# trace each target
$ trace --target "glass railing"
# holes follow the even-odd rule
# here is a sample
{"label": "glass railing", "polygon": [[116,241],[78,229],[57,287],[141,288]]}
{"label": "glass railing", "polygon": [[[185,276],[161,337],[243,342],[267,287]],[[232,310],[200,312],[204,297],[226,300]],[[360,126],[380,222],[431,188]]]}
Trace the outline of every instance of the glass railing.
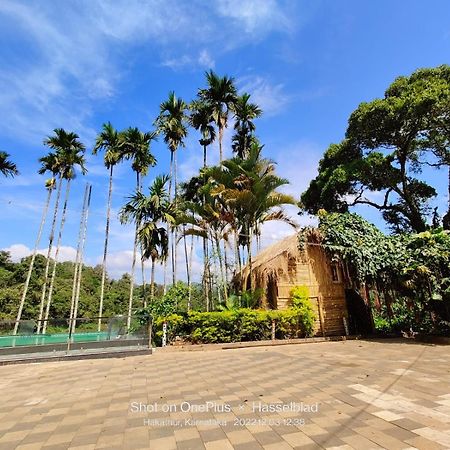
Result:
{"label": "glass railing", "polygon": [[51,350],[98,348],[120,346],[150,345],[151,327],[150,322],[144,323],[133,318],[128,328],[127,316],[80,318],[75,319],[63,318],[50,318],[40,322],[36,320],[21,320],[17,322],[13,320],[0,320],[0,354],[8,349],[15,348],[25,350],[30,349],[35,351],[38,346]]}

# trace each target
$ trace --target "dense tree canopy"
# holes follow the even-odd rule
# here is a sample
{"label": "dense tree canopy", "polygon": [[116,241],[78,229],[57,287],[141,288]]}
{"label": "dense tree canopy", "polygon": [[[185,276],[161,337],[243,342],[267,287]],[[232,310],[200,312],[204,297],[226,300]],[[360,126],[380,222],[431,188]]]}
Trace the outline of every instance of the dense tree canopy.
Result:
{"label": "dense tree canopy", "polygon": [[350,116],[345,138],[341,143],[331,145],[320,162],[318,175],[301,197],[301,204],[306,212],[315,213],[322,208],[330,211],[347,211],[349,207],[359,204],[365,204],[377,208],[394,231],[409,230],[424,231],[430,222],[432,210],[429,201],[437,194],[435,188],[419,177],[424,165],[448,165],[450,101],[450,66],[442,66],[434,69],[420,69],[409,77],[400,77],[387,89],[383,98],[361,104]]}

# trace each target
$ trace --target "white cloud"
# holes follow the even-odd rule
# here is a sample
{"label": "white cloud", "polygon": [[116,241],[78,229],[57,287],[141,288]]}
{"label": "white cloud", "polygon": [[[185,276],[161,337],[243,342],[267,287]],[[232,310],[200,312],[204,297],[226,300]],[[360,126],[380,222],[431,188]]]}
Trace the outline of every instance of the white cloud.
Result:
{"label": "white cloud", "polygon": [[279,2],[272,0],[218,0],[217,5],[218,13],[235,21],[241,30],[247,33],[256,34],[264,34],[273,31],[288,31],[292,29],[293,23],[287,14],[282,9]]}
{"label": "white cloud", "polygon": [[208,50],[202,49],[199,54],[194,56],[187,54],[176,57],[170,57],[165,59],[161,62],[161,66],[170,68],[174,70],[179,70],[189,68],[193,69],[198,67],[206,69],[210,69],[215,67],[215,62]]}
{"label": "white cloud", "polygon": [[[16,262],[23,258],[32,254],[33,250],[23,244],[13,244],[10,246],[2,249],[2,250],[10,252],[12,261]],[[61,246],[59,250],[58,261],[76,261],[76,249],[70,246]],[[38,249],[37,253],[42,255],[47,256],[47,249]],[[52,251],[52,257],[54,256],[56,249],[55,246]]]}
{"label": "white cloud", "polygon": [[273,84],[267,79],[261,76],[255,76],[250,75],[239,78],[237,81],[240,91],[251,93],[251,101],[259,105],[263,111],[263,116],[273,116],[283,111],[292,99],[284,90],[284,85],[281,83]]}
{"label": "white cloud", "polygon": [[[16,52],[5,52],[0,70],[0,130],[23,140],[36,141],[44,136],[52,129],[60,126],[76,130],[83,138],[93,138],[94,132],[88,124],[93,112],[93,103],[115,96],[119,82],[134,62],[124,59],[125,52],[134,46],[144,43],[155,50],[156,61],[166,54],[161,64],[175,69],[188,66],[212,68],[216,65],[212,55],[220,55],[228,50],[250,42],[271,32],[289,29],[292,25],[287,9],[274,0],[259,1],[251,0],[224,0],[210,8],[206,2],[181,3],[174,0],[155,0],[151,2],[140,0],[91,1],[69,2],[3,0],[0,4],[0,38],[5,41],[4,50],[10,45],[20,47],[20,58]],[[261,96],[269,94],[260,86]],[[275,86],[275,93],[279,93],[280,86]]]}
{"label": "white cloud", "polygon": [[200,66],[207,68],[214,68],[215,66],[215,62],[211,55],[210,54],[206,49],[203,49],[200,53],[198,57],[198,62]]}

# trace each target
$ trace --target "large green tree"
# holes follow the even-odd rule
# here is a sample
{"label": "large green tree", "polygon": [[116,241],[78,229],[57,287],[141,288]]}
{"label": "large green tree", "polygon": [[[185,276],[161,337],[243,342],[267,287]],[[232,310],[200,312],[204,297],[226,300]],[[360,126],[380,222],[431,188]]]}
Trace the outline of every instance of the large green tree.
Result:
{"label": "large green tree", "polygon": [[424,164],[433,164],[433,158],[438,157],[438,165],[448,164],[448,140],[444,138],[448,125],[450,99],[449,90],[449,69],[447,65],[434,69],[422,69],[407,77],[400,77],[391,84],[382,98],[360,104],[350,117],[345,139],[339,144],[331,145],[320,162],[318,175],[301,198],[302,205],[307,212],[315,213],[322,208],[332,211],[346,211],[350,206],[364,204],[378,209],[388,223],[395,231],[412,230],[420,232],[426,229],[431,213],[430,201],[436,194],[435,189],[419,177]]}

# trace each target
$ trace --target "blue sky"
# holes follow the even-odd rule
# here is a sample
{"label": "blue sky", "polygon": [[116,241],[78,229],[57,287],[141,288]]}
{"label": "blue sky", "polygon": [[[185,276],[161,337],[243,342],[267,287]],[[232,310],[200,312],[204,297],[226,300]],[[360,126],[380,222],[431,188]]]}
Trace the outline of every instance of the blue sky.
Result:
{"label": "blue sky", "polygon": [[[342,140],[348,117],[358,104],[383,95],[385,89],[398,75],[407,75],[417,68],[448,63],[450,54],[450,2],[443,0],[429,2],[413,0],[357,0],[335,1],[257,0],[175,1],[95,0],[41,1],[0,0],[0,149],[9,152],[21,171],[21,176],[13,180],[0,179],[1,234],[0,248],[10,249],[15,259],[26,255],[33,246],[45,197],[44,178],[37,175],[37,159],[47,151],[41,142],[56,126],[77,132],[89,150],[97,132],[108,119],[119,129],[134,125],[150,131],[160,104],[172,89],[187,101],[194,97],[198,88],[204,86],[204,71],[211,68],[219,73],[233,76],[240,90],[249,92],[265,113],[258,123],[258,134],[265,147],[266,154],[277,161],[280,174],[292,180],[287,190],[298,197],[316,173],[317,163],[328,144]],[[74,258],[84,180],[93,183],[93,196],[85,261],[91,264],[99,263],[102,249],[107,187],[107,173],[100,158],[89,157],[89,176],[76,178],[70,200],[68,220],[63,240],[62,259]],[[129,269],[133,231],[114,220],[112,227],[108,270],[115,277]],[[196,172],[202,157],[197,135],[193,130],[179,154],[180,178],[185,179]],[[113,206],[115,214],[133,188],[135,180],[126,162],[116,172]],[[148,185],[156,174],[168,172],[169,153],[161,141],[152,146],[159,163],[145,181]],[[435,204],[445,207],[446,173],[430,170],[424,174],[441,193]],[[271,224],[265,229],[263,242],[267,244],[291,232],[282,225]],[[363,210],[364,215],[382,227],[381,219],[373,211]],[[47,226],[40,248],[44,249],[48,234]],[[212,162],[217,156],[217,147],[210,150]],[[302,216],[300,224],[311,220]]]}

